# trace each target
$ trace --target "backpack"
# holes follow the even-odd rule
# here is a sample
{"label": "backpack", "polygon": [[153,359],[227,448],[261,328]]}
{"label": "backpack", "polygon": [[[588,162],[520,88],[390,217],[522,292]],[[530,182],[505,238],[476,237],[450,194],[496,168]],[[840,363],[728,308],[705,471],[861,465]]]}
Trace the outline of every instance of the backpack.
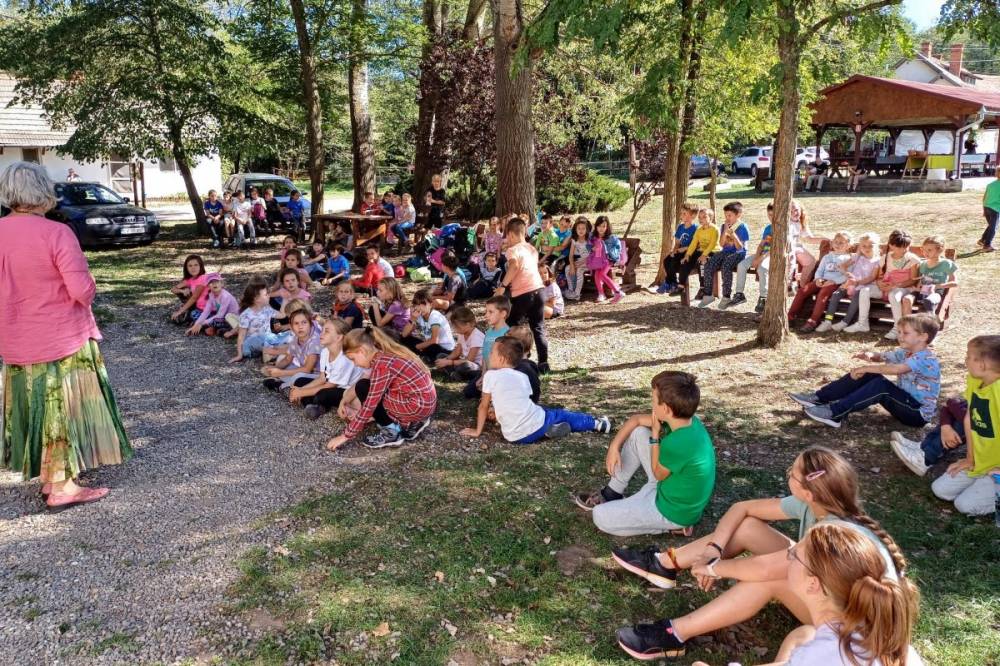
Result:
{"label": "backpack", "polygon": [[256,222],[260,222],[266,220],[266,215],[265,208],[262,204],[258,202],[252,206],[251,213],[252,219]]}
{"label": "backpack", "polygon": [[619,257],[615,264],[616,266],[621,267],[625,267],[628,263],[628,254],[627,243],[621,241]]}

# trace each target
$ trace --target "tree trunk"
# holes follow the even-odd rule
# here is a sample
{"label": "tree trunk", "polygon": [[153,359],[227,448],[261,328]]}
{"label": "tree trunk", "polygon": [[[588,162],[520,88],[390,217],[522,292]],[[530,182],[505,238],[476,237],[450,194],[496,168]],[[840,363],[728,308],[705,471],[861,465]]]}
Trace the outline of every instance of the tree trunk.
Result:
{"label": "tree trunk", "polygon": [[500,215],[526,212],[533,216],[535,208],[534,135],[532,120],[532,82],[533,68],[530,59],[514,76],[511,69],[514,55],[520,43],[524,26],[522,0],[491,0],[494,17],[494,42],[496,89],[497,197],[495,214]]}
{"label": "tree trunk", "polygon": [[423,23],[427,38],[422,50],[420,70],[418,114],[415,143],[413,188],[411,192],[414,202],[423,202],[423,194],[429,187],[433,173],[440,165],[434,163],[434,136],[441,97],[439,88],[440,82],[434,67],[434,47],[443,39],[448,10],[448,4],[443,0],[425,0],[423,7]]}
{"label": "tree trunk", "polygon": [[462,33],[463,40],[468,41],[476,41],[482,38],[484,26],[486,8],[487,4],[486,0],[469,0],[464,27]]}
{"label": "tree trunk", "polygon": [[772,162],[775,186],[774,211],[772,228],[773,238],[770,252],[769,273],[770,278],[766,302],[758,332],[758,338],[762,344],[775,348],[783,342],[788,333],[786,298],[787,288],[787,269],[788,223],[793,190],[794,165],[800,100],[799,79],[801,55],[800,28],[793,3],[781,1],[778,5],[778,23],[781,27],[778,38],[778,52],[782,67],[781,91],[782,103],[778,136]]}
{"label": "tree trunk", "polygon": [[718,175],[715,166],[715,158],[709,157],[710,163],[709,197],[709,206],[715,213],[717,206],[717,191]]}
{"label": "tree trunk", "polygon": [[240,168],[242,160],[241,159],[242,155],[241,151],[238,150],[236,154],[234,159],[233,172],[235,173],[239,173],[241,172]]}
{"label": "tree trunk", "polygon": [[198,233],[203,235],[208,233],[208,222],[204,211],[203,202],[194,180],[190,163],[181,141],[181,133],[178,128],[175,132],[172,127],[170,132],[173,144],[171,148],[174,159],[183,179],[187,195],[195,216]]}
{"label": "tree trunk", "polygon": [[309,173],[311,210],[313,214],[323,213],[325,155],[323,148],[322,119],[322,108],[316,72],[316,60],[308,27],[303,0],[290,0],[291,8],[296,31],[300,65],[300,78],[306,115],[306,130],[308,149],[307,169]]}
{"label": "tree trunk", "polygon": [[[374,192],[377,184],[371,119],[369,111],[368,84],[368,65],[361,54],[362,45],[356,43],[349,65],[349,98],[352,134],[353,177],[354,189],[354,209],[358,210],[366,192]],[[353,0],[352,14],[356,15],[358,21],[362,20],[366,0]]]}

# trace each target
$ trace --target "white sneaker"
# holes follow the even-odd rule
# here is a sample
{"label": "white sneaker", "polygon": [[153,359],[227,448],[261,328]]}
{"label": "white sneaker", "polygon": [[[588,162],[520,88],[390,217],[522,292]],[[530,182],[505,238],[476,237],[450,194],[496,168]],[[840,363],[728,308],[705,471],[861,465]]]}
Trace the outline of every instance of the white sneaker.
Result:
{"label": "white sneaker", "polygon": [[707,295],[702,298],[697,307],[702,308],[706,308],[716,300],[713,296]]}
{"label": "white sneaker", "polygon": [[847,328],[847,324],[841,321],[831,326],[831,329],[836,332],[840,332],[845,330]]}
{"label": "white sneaker", "polygon": [[732,299],[724,297],[721,298],[717,307],[721,310],[725,310],[729,305]]}
{"label": "white sneaker", "polygon": [[898,441],[893,441],[891,447],[893,451],[904,465],[912,472],[921,477],[925,475],[929,467],[924,462],[924,455],[922,451],[918,449],[915,450],[902,445]]}
{"label": "white sneaker", "polygon": [[870,331],[870,327],[867,323],[863,323],[859,321],[843,329],[844,332],[849,334],[860,333],[866,333]]}
{"label": "white sneaker", "polygon": [[826,332],[832,329],[833,327],[832,323],[828,320],[824,320],[816,327],[815,332],[821,333]]}
{"label": "white sneaker", "polygon": [[898,329],[894,326],[889,332],[885,334],[884,338],[890,340],[894,341],[898,339]]}
{"label": "white sneaker", "polygon": [[607,300],[605,296],[603,295],[599,295],[596,299],[597,304],[598,303],[603,303]]}

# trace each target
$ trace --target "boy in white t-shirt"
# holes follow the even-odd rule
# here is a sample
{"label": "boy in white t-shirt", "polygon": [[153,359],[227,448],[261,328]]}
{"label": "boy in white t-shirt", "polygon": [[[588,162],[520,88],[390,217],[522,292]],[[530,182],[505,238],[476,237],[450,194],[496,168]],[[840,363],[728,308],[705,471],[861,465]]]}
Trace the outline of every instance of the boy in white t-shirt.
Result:
{"label": "boy in white t-shirt", "polygon": [[439,358],[435,364],[435,368],[444,370],[454,378],[468,380],[478,377],[483,359],[482,350],[485,339],[485,333],[477,328],[477,323],[475,315],[472,310],[464,306],[460,306],[451,313],[451,323],[457,335],[457,344],[453,350],[447,357]]}
{"label": "boy in white t-shirt", "polygon": [[491,402],[505,439],[511,443],[530,444],[545,438],[553,439],[566,436],[572,432],[587,432],[610,433],[612,424],[607,416],[595,417],[591,415],[538,405],[531,401],[531,388],[527,375],[514,369],[525,353],[521,342],[511,336],[501,336],[493,345],[489,360],[490,369],[484,374],[481,400],[478,410],[476,428],[464,428],[459,434],[470,437],[480,437],[486,424]]}
{"label": "boy in white t-shirt", "polygon": [[402,330],[403,343],[423,358],[429,365],[433,365],[437,359],[450,356],[456,345],[450,324],[442,312],[433,309],[433,299],[429,289],[423,288],[415,293],[411,303],[412,322]]}

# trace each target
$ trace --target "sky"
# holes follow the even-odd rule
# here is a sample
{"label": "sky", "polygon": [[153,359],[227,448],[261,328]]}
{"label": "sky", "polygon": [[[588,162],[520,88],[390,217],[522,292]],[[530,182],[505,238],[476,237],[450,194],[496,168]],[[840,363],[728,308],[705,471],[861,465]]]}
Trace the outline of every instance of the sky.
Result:
{"label": "sky", "polygon": [[944,0],[904,0],[903,5],[904,14],[916,24],[918,30],[926,29],[931,27],[935,24]]}

